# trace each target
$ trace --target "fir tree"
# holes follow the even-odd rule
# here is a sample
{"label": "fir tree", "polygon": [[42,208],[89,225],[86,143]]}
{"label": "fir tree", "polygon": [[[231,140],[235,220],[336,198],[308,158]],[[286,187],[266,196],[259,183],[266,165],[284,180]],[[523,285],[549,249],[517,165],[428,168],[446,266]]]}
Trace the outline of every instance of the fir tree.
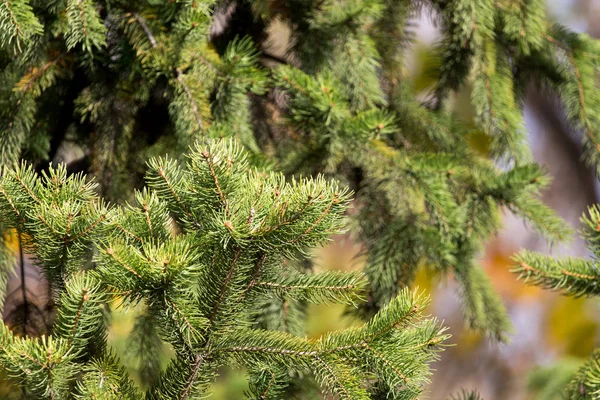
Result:
{"label": "fir tree", "polygon": [[[134,0],[6,0],[0,3],[0,163],[25,181],[7,185],[44,188],[30,167],[13,167],[20,159],[30,160],[47,181],[69,179],[64,169],[50,169],[48,161],[59,161],[62,149],[75,144],[85,155],[77,167],[96,177],[98,193],[106,200],[136,204],[153,193],[165,200],[164,213],[174,213],[183,230],[205,230],[205,217],[198,204],[186,204],[194,196],[175,164],[189,145],[199,141],[233,136],[249,154],[248,163],[262,171],[278,171],[290,179],[323,174],[355,190],[355,211],[350,214],[350,233],[365,246],[366,303],[359,303],[359,314],[368,322],[405,294],[403,286],[410,286],[418,268],[427,267],[441,274],[452,273],[459,283],[466,323],[502,341],[510,327],[504,307],[476,260],[485,243],[500,227],[499,209],[503,207],[519,215],[553,243],[569,237],[571,231],[536,196],[549,181],[542,168],[532,163],[522,119],[524,89],[532,83],[559,96],[571,126],[582,132],[586,162],[598,166],[600,110],[596,80],[600,50],[597,41],[550,23],[545,15],[543,1],[427,0],[266,1],[262,0]],[[39,239],[53,232],[48,226],[25,227],[30,210],[23,211],[22,222],[0,220],[2,232],[15,227],[44,270],[58,301],[68,286],[66,278],[79,269],[93,266],[95,280],[103,261],[87,262],[115,231],[107,225],[111,213],[128,213],[99,203],[93,207],[72,201],[95,196],[79,176],[82,193],[75,190],[56,204],[80,218],[83,228],[97,221],[98,239],[86,234],[64,247],[59,237],[40,244]],[[421,11],[434,14],[442,35],[431,71],[436,83],[421,97],[405,71],[406,49],[412,44],[412,19]],[[220,199],[223,214],[208,229],[225,248],[239,242],[273,249],[295,259],[299,273],[310,271],[310,257],[284,246],[285,235],[254,239],[250,214],[231,219],[235,206]],[[278,296],[255,299],[267,311],[249,318],[262,328],[301,336],[305,302],[322,296],[268,286]],[[173,191],[150,176],[154,192],[145,192],[139,183],[148,169],[142,160],[169,152],[175,159],[163,161],[174,170]],[[477,128],[467,128],[451,110],[455,92],[469,88]],[[285,55],[274,54],[269,44],[278,23],[292,34]],[[149,338],[143,346],[156,344],[161,333],[152,331],[154,316],[145,314],[136,324],[140,337]],[[5,197],[4,212],[36,205],[30,197]],[[375,398],[385,398],[395,385],[384,379],[373,385]],[[58,232],[75,229],[51,209],[42,216],[51,225],[55,219],[65,225]],[[482,134],[488,143],[483,155],[470,144],[475,134]],[[242,197],[251,193],[238,181],[231,181]],[[142,361],[151,375],[159,376],[151,359]],[[268,370],[259,370],[256,383],[273,376]],[[193,341],[194,333],[180,331],[181,336]],[[2,279],[6,280],[7,262],[2,264]],[[290,282],[309,278],[289,275]],[[134,197],[130,186],[141,190]],[[235,251],[223,259],[235,259]]]}
{"label": "fir tree", "polygon": [[[502,340],[509,324],[503,306],[474,260],[486,239],[499,228],[498,207],[503,206],[522,216],[553,242],[568,237],[568,229],[535,196],[547,182],[543,172],[531,163],[521,115],[523,91],[530,81],[555,91],[563,100],[570,121],[585,132],[586,160],[595,163],[598,108],[594,78],[599,53],[596,41],[551,25],[546,19],[543,2],[437,1],[233,1],[39,1],[12,0],[2,3],[2,104],[1,162],[9,166],[23,155],[44,169],[44,158],[55,157],[60,146],[77,142],[88,155],[83,166],[98,178],[100,193],[118,201],[144,172],[143,159],[169,150],[182,151],[199,137],[236,136],[252,154],[253,165],[269,165],[287,175],[325,173],[353,186],[359,206],[352,232],[364,243],[368,261],[366,271],[372,285],[363,315],[371,316],[396,295],[400,286],[410,284],[418,265],[429,265],[439,272],[453,271],[460,283],[466,317],[471,326]],[[419,12],[436,12],[444,36],[439,45],[439,65],[432,73],[438,78],[426,104],[419,102],[403,66],[405,49],[411,44],[411,19]],[[489,138],[489,155],[508,164],[509,170],[500,170],[469,146],[470,131],[464,128],[448,109],[453,92],[470,83],[478,129]],[[275,21],[292,30],[286,56],[273,55],[268,45]]]}
{"label": "fir tree", "polygon": [[[52,288],[58,311],[50,334],[39,337],[17,337],[2,323],[0,334],[0,365],[14,378],[27,398],[46,399],[183,399],[203,397],[222,365],[246,369],[252,377],[249,398],[284,398],[290,376],[311,374],[324,392],[341,399],[364,399],[383,382],[392,398],[416,398],[429,374],[428,363],[435,358],[447,336],[439,322],[423,315],[428,298],[406,289],[363,326],[330,333],[316,341],[279,331],[261,329],[255,321],[263,299],[283,297],[298,302],[342,302],[356,305],[367,284],[362,273],[327,272],[310,274],[295,268],[286,261],[325,241],[341,228],[341,216],[348,204],[348,192],[321,178],[286,181],[281,174],[251,169],[241,148],[232,141],[222,141],[194,148],[185,167],[166,157],[149,161],[148,188],[135,193],[135,202],[125,206],[107,206],[82,174],[67,176],[64,165],[39,175],[28,166],[3,170],[0,181],[1,219],[26,239],[26,250],[35,255]],[[146,349],[140,356],[157,377],[143,395],[134,385],[106,343],[108,302],[118,302],[122,308],[142,303],[145,311],[135,328]],[[157,371],[155,356],[165,340],[176,353],[165,372]]]}

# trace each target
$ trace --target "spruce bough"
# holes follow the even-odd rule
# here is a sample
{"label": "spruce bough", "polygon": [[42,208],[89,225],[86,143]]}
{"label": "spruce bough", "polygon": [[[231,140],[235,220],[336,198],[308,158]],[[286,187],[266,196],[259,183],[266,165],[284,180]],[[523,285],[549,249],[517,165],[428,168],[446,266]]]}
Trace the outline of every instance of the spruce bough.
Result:
{"label": "spruce bough", "polygon": [[[581,218],[582,226],[581,235],[592,255],[592,260],[579,257],[557,258],[529,251],[522,251],[514,258],[515,264],[513,270],[518,276],[528,283],[559,292],[565,295],[577,297],[585,296],[590,297],[596,297],[600,295],[600,272],[598,268],[598,257],[600,257],[600,205],[596,205],[589,208],[588,213]],[[600,349],[596,349],[585,364],[577,372],[564,392],[565,399],[578,400],[596,399],[600,394]]]}
{"label": "spruce bough", "polygon": [[[359,303],[368,283],[362,273],[327,272],[311,273],[294,268],[289,259],[323,243],[342,227],[342,215],[348,204],[350,193],[321,178],[286,181],[281,174],[250,169],[243,151],[234,141],[224,140],[194,147],[184,167],[169,158],[151,159],[146,180],[149,187],[136,193],[136,202],[126,206],[107,206],[82,175],[67,176],[62,165],[40,176],[27,166],[3,170],[0,179],[0,217],[23,237],[27,250],[35,256],[52,286],[52,295],[57,303],[57,314],[51,334],[37,338],[16,336],[2,323],[0,334],[0,364],[22,388],[27,397],[54,399],[196,399],[207,393],[221,366],[245,369],[251,375],[250,398],[284,398],[290,380],[310,373],[324,392],[341,399],[369,399],[381,380],[394,398],[417,398],[429,373],[428,363],[435,359],[448,336],[439,322],[423,315],[428,298],[406,289],[363,326],[333,332],[315,340],[256,326],[263,299],[285,296],[288,301]],[[175,356],[144,394],[133,384],[106,342],[108,302],[127,308],[143,304],[146,332],[153,332],[174,349]],[[143,357],[151,358],[158,348],[147,348]]]}

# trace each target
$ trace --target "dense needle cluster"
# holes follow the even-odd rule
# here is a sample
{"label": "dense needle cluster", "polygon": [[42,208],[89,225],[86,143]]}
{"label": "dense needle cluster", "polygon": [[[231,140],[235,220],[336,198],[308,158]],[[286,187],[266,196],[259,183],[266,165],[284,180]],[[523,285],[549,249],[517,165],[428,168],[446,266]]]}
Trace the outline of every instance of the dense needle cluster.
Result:
{"label": "dense needle cluster", "polygon": [[[0,365],[19,383],[28,398],[68,399],[139,399],[143,397],[106,344],[108,303],[127,308],[141,304],[144,310],[136,324],[139,340],[145,343],[144,361],[157,377],[144,394],[147,399],[182,399],[203,397],[223,365],[247,370],[252,378],[251,398],[284,398],[290,380],[309,375],[327,392],[341,399],[368,399],[381,380],[395,398],[416,398],[429,373],[428,362],[434,359],[446,338],[445,329],[434,319],[422,316],[428,300],[418,293],[405,290],[363,326],[334,332],[314,341],[282,331],[262,329],[256,320],[266,299],[283,297],[292,302],[342,302],[356,305],[367,285],[363,273],[339,272],[306,273],[288,262],[298,254],[322,243],[341,228],[342,215],[348,204],[348,193],[321,178],[286,181],[281,174],[251,169],[241,149],[231,140],[195,147],[185,167],[166,157],[150,160],[146,189],[136,193],[134,202],[125,206],[106,206],[81,174],[68,176],[64,167],[53,168],[40,176],[27,166],[3,170],[0,181],[1,219],[25,238],[26,250],[35,256],[52,287],[52,295],[58,307],[51,334],[27,338],[15,336],[4,324],[0,335]],[[176,353],[165,371],[161,371],[157,358],[165,341]]]}

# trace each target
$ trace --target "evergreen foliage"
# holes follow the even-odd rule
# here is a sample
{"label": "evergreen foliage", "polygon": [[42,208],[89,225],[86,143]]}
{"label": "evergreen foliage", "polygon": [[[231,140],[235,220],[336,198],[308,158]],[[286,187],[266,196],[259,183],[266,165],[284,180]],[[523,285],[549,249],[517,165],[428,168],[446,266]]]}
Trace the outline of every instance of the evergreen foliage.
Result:
{"label": "evergreen foliage", "polygon": [[[97,321],[109,311],[94,307],[117,295],[127,305],[141,303],[147,307],[136,323],[134,352],[148,379],[150,398],[165,398],[204,390],[221,364],[250,368],[251,391],[269,390],[275,398],[311,369],[321,385],[342,398],[344,389],[357,396],[409,398],[419,392],[426,364],[375,335],[371,324],[387,315],[394,320],[412,301],[407,291],[420,267],[457,277],[467,324],[502,342],[511,326],[502,303],[476,259],[487,241],[500,227],[500,209],[512,210],[553,243],[567,239],[572,232],[537,196],[550,183],[543,169],[532,162],[522,116],[525,89],[532,83],[559,96],[570,125],[581,134],[588,165],[599,166],[600,104],[596,81],[600,49],[597,41],[548,22],[542,1],[401,0],[287,1],[243,0],[0,0],[0,166],[4,167],[0,189],[0,231],[15,230],[48,279],[59,311],[48,347],[67,352],[64,367],[86,366],[51,390],[63,391],[75,383],[81,398],[110,395],[91,390],[102,376],[113,377],[116,387],[130,388],[117,359],[104,348],[87,348],[102,341],[103,327],[89,326],[70,332],[76,299],[92,296],[81,291],[98,287],[87,311]],[[365,274],[311,273],[310,250],[342,226],[339,217],[348,202],[347,192],[326,183],[332,178],[355,191],[354,209],[348,213],[351,235],[364,246]],[[302,341],[306,302],[346,302],[367,323],[362,330],[313,342]],[[433,14],[442,35],[430,71],[434,84],[420,94],[406,71],[406,54],[412,44],[412,22],[419,13]],[[428,335],[443,336],[435,323],[426,319],[392,335],[401,344],[426,343]],[[85,154],[75,168],[96,177],[97,187],[63,167],[51,167],[71,145]],[[452,111],[458,91],[468,92],[475,117],[472,128]],[[163,375],[151,350],[160,348],[165,340],[178,354]],[[220,354],[252,338],[279,350],[269,353],[244,351]],[[0,247],[0,290],[13,263],[7,251]],[[289,29],[290,37],[283,55],[275,54],[271,41]],[[374,370],[380,378],[365,389],[356,366]],[[336,344],[359,342],[368,344],[357,350],[328,353]],[[11,346],[32,346],[32,339],[13,338],[6,330]],[[182,168],[183,152],[199,140],[201,144]],[[398,362],[407,368],[405,385],[393,374]],[[215,342],[207,332],[225,332],[218,338],[232,343]],[[484,150],[472,145],[479,136],[485,139]],[[257,268],[264,280],[247,280]],[[218,138],[226,138],[222,149],[211,147]],[[285,259],[285,274],[278,270],[277,258]],[[376,358],[381,345],[389,363]],[[365,287],[365,303],[353,289]],[[573,283],[574,292],[582,293],[585,283]],[[241,328],[267,330],[252,336]],[[226,158],[211,159],[214,150]],[[108,206],[109,201],[131,206]]]}
{"label": "evergreen foliage", "polygon": [[528,388],[535,400],[558,400],[566,398],[563,392],[577,371],[583,364],[579,358],[575,358],[565,357],[547,367],[537,367],[529,374],[528,383]]}
{"label": "evergreen foliage", "polygon": [[[581,233],[592,255],[592,259],[576,258],[556,258],[532,252],[522,251],[515,258],[516,265],[513,270],[526,282],[576,297],[585,296],[598,296],[600,292],[598,286],[600,276],[597,264],[600,253],[600,205],[590,207],[588,214],[583,216],[581,220],[583,227]],[[574,400],[599,398],[600,390],[600,350],[596,350],[584,366],[580,368],[569,384],[566,390],[566,398]]]}
{"label": "evergreen foliage", "polygon": [[[145,172],[140,160],[170,150],[183,151],[199,137],[236,136],[252,154],[251,163],[292,175],[326,173],[353,187],[359,206],[352,231],[365,245],[367,275],[372,285],[362,315],[370,317],[413,280],[417,266],[426,265],[441,273],[452,271],[460,283],[466,319],[470,325],[502,341],[509,324],[503,306],[475,260],[487,238],[499,229],[498,207],[508,207],[553,241],[564,240],[570,232],[535,196],[548,183],[543,171],[531,163],[521,112],[524,87],[532,81],[557,92],[573,126],[585,131],[586,159],[593,164],[597,158],[595,116],[600,105],[594,98],[598,50],[596,41],[551,25],[545,17],[543,2],[437,1],[266,2],[262,1],[67,1],[4,1],[2,83],[5,94],[2,107],[1,162],[9,166],[23,155],[43,166],[43,159],[55,155],[61,144],[76,143],[86,152],[87,170],[97,177],[100,192],[110,200],[124,200],[127,189]],[[438,66],[431,71],[436,80],[425,104],[420,102],[403,65],[407,48],[412,44],[411,19],[419,12],[433,12],[441,25]],[[453,92],[470,85],[477,129],[489,139],[488,156],[505,162],[508,168],[502,171],[468,144],[472,133],[449,110]],[[286,56],[274,56],[270,49],[270,29],[278,24],[292,30]]]}
{"label": "evergreen foliage", "polygon": [[[414,291],[404,290],[363,326],[333,332],[315,341],[283,331],[261,329],[255,317],[265,299],[285,296],[288,301],[321,303],[338,302],[357,304],[367,284],[363,273],[306,273],[285,262],[322,243],[341,228],[342,215],[348,204],[348,192],[321,178],[286,181],[281,174],[249,168],[244,152],[234,141],[225,140],[195,147],[184,167],[166,157],[149,161],[148,188],[136,193],[135,202],[125,206],[106,206],[81,174],[67,176],[64,166],[39,175],[27,166],[3,170],[0,179],[1,219],[26,238],[27,251],[35,255],[51,284],[58,312],[51,333],[37,337],[16,337],[4,323],[0,327],[0,364],[20,386],[27,398],[46,399],[142,399],[174,399],[203,398],[222,365],[244,369],[252,376],[249,398],[282,398],[293,374],[311,374],[324,392],[341,399],[368,399],[381,380],[389,390],[388,397],[402,399],[417,398],[429,373],[429,362],[435,359],[448,336],[439,322],[423,315],[428,299]],[[145,310],[135,325],[133,339],[140,348],[149,386],[144,395],[130,380],[107,344],[107,304],[115,302],[126,309],[141,303]],[[174,349],[175,355],[163,373],[155,357],[164,341]]]}

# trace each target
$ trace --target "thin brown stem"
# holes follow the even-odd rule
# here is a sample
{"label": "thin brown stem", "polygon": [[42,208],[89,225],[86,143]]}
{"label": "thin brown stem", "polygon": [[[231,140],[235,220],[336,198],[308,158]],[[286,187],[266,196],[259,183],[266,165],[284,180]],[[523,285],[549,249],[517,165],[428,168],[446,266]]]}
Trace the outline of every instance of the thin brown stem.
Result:
{"label": "thin brown stem", "polygon": [[225,296],[226,291],[235,271],[238,261],[241,255],[242,250],[238,249],[234,257],[231,265],[225,278],[221,286],[220,293],[218,298],[214,305],[210,315],[208,319],[212,323],[214,319]]}

